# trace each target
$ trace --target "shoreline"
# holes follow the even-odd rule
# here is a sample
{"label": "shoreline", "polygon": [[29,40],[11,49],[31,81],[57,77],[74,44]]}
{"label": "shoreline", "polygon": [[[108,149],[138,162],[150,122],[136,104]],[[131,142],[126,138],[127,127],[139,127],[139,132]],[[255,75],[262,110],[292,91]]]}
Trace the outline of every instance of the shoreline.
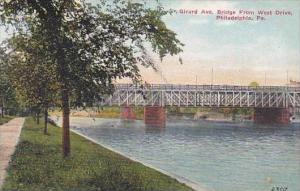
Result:
{"label": "shoreline", "polygon": [[[42,124],[37,125],[33,119],[26,118],[20,140],[9,166],[7,176],[3,186],[3,190],[43,190],[47,188],[63,190],[72,190],[75,188],[82,190],[93,190],[100,187],[106,190],[171,190],[182,190],[191,191],[195,189],[179,181],[166,173],[161,172],[129,157],[108,147],[105,147],[95,141],[81,135],[76,132],[72,131],[72,140],[73,154],[66,160],[62,160],[61,155],[61,141],[60,137],[62,128],[53,124],[49,125],[49,134],[45,136],[38,136],[43,127]],[[25,165],[28,168],[18,168]],[[40,181],[45,179],[47,181]]]}
{"label": "shoreline", "polygon": [[[246,120],[251,120],[251,115],[249,114],[237,114],[236,117],[233,113],[227,114],[223,113],[225,112],[217,111],[197,111],[195,110],[194,112],[186,111],[175,112],[171,111],[167,111],[166,114],[167,118],[174,119],[189,119],[195,121],[216,121],[223,122],[221,121],[228,122],[240,122]],[[121,113],[120,108],[111,107],[110,109],[109,107],[103,110],[104,111],[99,112],[92,110],[78,110],[80,111],[72,110],[70,113],[70,117],[77,117],[98,118],[113,118],[117,119],[121,118]],[[143,114],[144,113],[139,110],[135,112],[135,120],[143,120]],[[53,116],[61,117],[61,113],[59,113],[55,111],[48,113]]]}
{"label": "shoreline", "polygon": [[[195,119],[183,116],[177,117],[179,116],[170,115],[166,120],[166,121],[179,120],[188,120],[196,122],[215,122],[232,123],[249,122],[253,122],[253,120],[233,120],[229,118],[211,118],[199,119]],[[145,120],[141,118],[131,119],[123,119],[119,117],[109,117],[95,116],[89,117],[91,116],[82,116],[77,115],[73,116],[69,116],[71,117],[80,118],[97,119],[116,119],[128,121],[142,121]],[[53,116],[51,117],[55,117],[57,116]],[[60,118],[63,116],[59,116]],[[53,118],[52,119],[53,121]]]}
{"label": "shoreline", "polygon": [[[193,182],[183,177],[170,173],[166,171],[153,166],[147,163],[141,161],[133,157],[130,157],[120,151],[116,150],[109,146],[99,142],[87,136],[80,133],[75,130],[70,128],[71,131],[84,138],[90,141],[107,149],[118,154],[135,162],[137,162],[143,164],[143,165],[153,169],[162,173],[170,177],[175,179],[179,182],[184,184],[190,187],[196,191],[213,191],[202,187],[196,183]],[[60,127],[59,125],[58,127]]]}

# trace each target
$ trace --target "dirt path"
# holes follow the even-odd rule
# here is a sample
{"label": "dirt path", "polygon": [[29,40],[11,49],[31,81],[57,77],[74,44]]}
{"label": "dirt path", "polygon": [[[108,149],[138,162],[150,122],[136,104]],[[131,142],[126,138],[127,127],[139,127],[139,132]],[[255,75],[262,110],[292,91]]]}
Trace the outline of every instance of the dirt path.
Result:
{"label": "dirt path", "polygon": [[0,191],[4,181],[6,173],[6,169],[8,166],[10,159],[11,156],[14,152],[16,144],[17,145],[21,131],[24,122],[24,118],[16,118],[14,119],[13,119],[7,123],[0,126]]}

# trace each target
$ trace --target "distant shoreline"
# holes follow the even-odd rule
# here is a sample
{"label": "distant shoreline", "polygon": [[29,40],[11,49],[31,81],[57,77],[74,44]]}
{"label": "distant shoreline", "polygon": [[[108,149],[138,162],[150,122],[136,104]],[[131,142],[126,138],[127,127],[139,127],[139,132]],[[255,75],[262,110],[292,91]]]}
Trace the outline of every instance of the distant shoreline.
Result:
{"label": "distant shoreline", "polygon": [[[188,119],[198,121],[196,120],[213,121],[218,121],[218,122],[222,121],[227,122],[242,121],[247,120],[247,121],[251,120],[251,115],[243,115],[239,114],[235,115],[231,113],[227,114],[227,115],[221,112],[213,111],[197,111],[193,113],[194,112],[177,112],[167,111],[167,117],[171,119]],[[74,110],[76,111],[71,111],[70,116],[71,117],[78,117],[99,118],[117,118],[115,119],[121,118],[120,115],[120,111],[118,110],[112,110],[96,111],[84,110],[78,111]],[[135,120],[143,120],[143,112],[139,111],[135,112],[136,116]],[[50,112],[50,115],[55,116],[62,116],[60,112],[54,111],[56,112]]]}

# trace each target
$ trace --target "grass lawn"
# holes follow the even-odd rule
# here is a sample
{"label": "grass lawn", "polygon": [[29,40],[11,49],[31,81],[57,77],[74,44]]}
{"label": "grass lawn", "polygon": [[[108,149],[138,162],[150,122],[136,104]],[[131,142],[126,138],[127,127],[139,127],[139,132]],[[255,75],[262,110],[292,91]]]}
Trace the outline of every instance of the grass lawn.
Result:
{"label": "grass lawn", "polygon": [[3,191],[10,191],[14,190],[23,191],[92,191],[140,191],[144,190],[159,191],[191,191],[192,189],[163,174],[136,162],[134,162],[124,157],[91,142],[71,132],[71,139],[72,153],[70,158],[66,159],[62,159],[61,148],[61,128],[59,128],[49,125],[49,135],[43,135],[42,124],[36,125],[31,118],[27,118],[23,129],[21,135],[20,141],[12,158],[8,171],[8,175],[4,184]]}
{"label": "grass lawn", "polygon": [[4,118],[0,117],[0,125],[1,125],[8,122],[10,120],[14,118],[10,116],[5,116],[3,117]]}

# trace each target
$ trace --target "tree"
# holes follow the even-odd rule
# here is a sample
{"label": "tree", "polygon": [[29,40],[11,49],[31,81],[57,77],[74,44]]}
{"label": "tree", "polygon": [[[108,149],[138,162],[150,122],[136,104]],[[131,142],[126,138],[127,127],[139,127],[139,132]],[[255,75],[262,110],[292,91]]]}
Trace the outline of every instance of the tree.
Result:
{"label": "tree", "polygon": [[6,110],[11,107],[16,105],[15,93],[11,83],[9,79],[9,76],[7,72],[8,70],[8,68],[6,64],[7,62],[7,60],[5,56],[6,55],[5,50],[4,48],[0,47],[0,92],[1,110],[1,117],[4,117],[5,110]]}
{"label": "tree", "polygon": [[34,110],[36,114],[36,120],[39,125],[39,120],[41,111],[44,111],[45,124],[44,125],[44,134],[48,134],[47,133],[48,109],[50,105],[54,104],[56,99],[56,93],[58,89],[58,86],[54,77],[54,69],[51,64],[51,60],[47,54],[47,52],[43,51],[45,46],[45,42],[38,42],[35,40],[41,33],[33,32],[30,37],[25,35],[20,35],[12,37],[7,43],[7,47],[10,50],[14,50],[9,55],[7,64],[9,69],[8,72],[13,86],[17,93],[19,100],[20,104],[24,105]]}
{"label": "tree", "polygon": [[251,87],[259,87],[259,83],[255,81],[253,81],[248,85]]}
{"label": "tree", "polygon": [[[49,0],[45,1],[37,0],[15,0],[13,1],[2,1],[0,4],[0,17],[3,23],[7,25],[12,25],[17,29],[16,33],[21,34],[25,34],[35,39],[38,43],[47,42],[44,48],[52,63],[44,66],[47,68],[52,66],[55,70],[51,75],[55,76],[56,81],[59,86],[60,99],[63,116],[63,134],[62,138],[63,144],[63,154],[66,158],[70,153],[69,120],[70,106],[82,105],[84,103],[90,103],[100,98],[104,93],[108,93],[113,90],[112,82],[116,79],[125,77],[129,77],[136,81],[140,78],[139,71],[139,65],[156,68],[146,48],[149,44],[153,52],[158,53],[161,59],[167,55],[175,55],[181,52],[183,44],[176,38],[176,34],[167,28],[165,24],[161,19],[164,15],[171,13],[171,11],[166,11],[158,4],[154,9],[142,3],[134,3],[123,0],[114,0],[113,3],[102,0],[96,7],[86,3],[84,0],[79,1],[71,0]],[[39,31],[43,34],[34,36],[35,31]]]}

